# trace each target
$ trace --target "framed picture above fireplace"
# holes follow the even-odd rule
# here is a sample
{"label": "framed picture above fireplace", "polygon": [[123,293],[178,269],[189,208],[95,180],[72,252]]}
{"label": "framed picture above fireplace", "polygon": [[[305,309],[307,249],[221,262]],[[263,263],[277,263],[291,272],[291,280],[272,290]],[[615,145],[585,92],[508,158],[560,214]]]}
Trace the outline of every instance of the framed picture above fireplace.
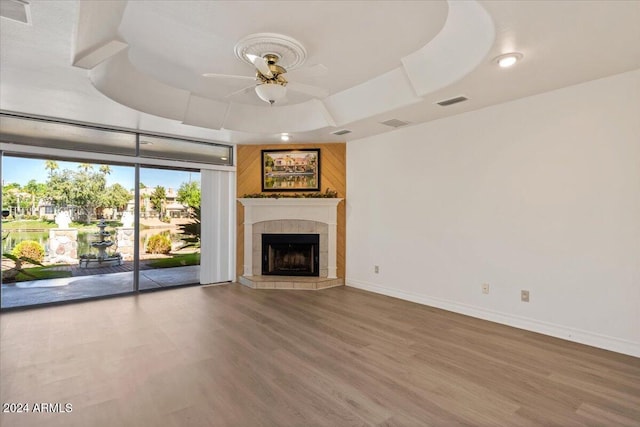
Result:
{"label": "framed picture above fireplace", "polygon": [[320,191],[321,187],[320,182],[320,149],[279,150],[262,150],[262,192],[274,191],[278,192],[289,191]]}

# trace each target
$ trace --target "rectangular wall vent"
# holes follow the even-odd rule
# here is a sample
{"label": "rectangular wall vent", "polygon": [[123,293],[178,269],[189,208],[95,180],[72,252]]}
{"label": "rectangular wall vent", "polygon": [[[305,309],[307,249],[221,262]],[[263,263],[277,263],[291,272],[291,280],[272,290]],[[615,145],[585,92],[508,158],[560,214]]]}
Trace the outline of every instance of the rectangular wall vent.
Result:
{"label": "rectangular wall vent", "polygon": [[457,96],[459,97],[452,98],[445,100],[437,102],[438,105],[443,106],[447,106],[458,103],[463,102],[468,100],[469,99],[464,96]]}
{"label": "rectangular wall vent", "polygon": [[380,123],[384,125],[396,128],[408,125],[410,123],[397,119],[391,119]]}
{"label": "rectangular wall vent", "polygon": [[19,0],[0,0],[0,17],[10,19],[22,23],[30,25],[31,23],[31,17],[29,4],[27,1]]}
{"label": "rectangular wall vent", "polygon": [[331,133],[338,136],[339,136],[347,134],[352,132],[352,131],[345,129],[341,129],[343,130],[339,130],[337,131]]}

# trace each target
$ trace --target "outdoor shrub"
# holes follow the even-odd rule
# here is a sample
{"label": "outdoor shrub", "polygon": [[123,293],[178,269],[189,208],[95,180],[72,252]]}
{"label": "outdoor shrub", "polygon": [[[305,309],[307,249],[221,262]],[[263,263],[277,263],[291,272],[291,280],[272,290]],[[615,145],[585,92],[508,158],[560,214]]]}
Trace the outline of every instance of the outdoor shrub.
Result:
{"label": "outdoor shrub", "polygon": [[19,258],[25,258],[37,261],[38,262],[42,262],[44,258],[45,252],[43,246],[39,243],[35,241],[31,240],[25,240],[20,242],[16,245],[12,251],[12,255]]}
{"label": "outdoor shrub", "polygon": [[170,252],[171,248],[171,241],[169,237],[165,235],[161,234],[157,234],[152,236],[148,239],[146,251],[152,254],[166,254]]}

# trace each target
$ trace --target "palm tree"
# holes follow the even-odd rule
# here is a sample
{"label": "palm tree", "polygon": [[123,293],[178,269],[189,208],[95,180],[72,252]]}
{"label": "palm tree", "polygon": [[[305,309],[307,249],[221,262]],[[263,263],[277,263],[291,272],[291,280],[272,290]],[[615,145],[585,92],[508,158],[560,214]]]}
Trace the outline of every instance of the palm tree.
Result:
{"label": "palm tree", "polygon": [[47,170],[49,172],[49,176],[53,175],[54,171],[60,168],[57,162],[53,160],[46,160],[45,163],[45,170]]}

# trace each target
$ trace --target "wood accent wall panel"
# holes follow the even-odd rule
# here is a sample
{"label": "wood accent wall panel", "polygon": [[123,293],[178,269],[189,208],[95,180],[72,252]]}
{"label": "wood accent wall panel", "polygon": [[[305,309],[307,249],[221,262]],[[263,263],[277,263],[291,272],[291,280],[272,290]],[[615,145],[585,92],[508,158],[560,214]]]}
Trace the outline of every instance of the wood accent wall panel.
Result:
{"label": "wood accent wall panel", "polygon": [[[297,144],[237,145],[237,197],[241,197],[246,194],[261,193],[261,149],[294,149],[317,148],[321,149],[321,192],[328,188],[337,191],[339,198],[346,198],[346,143],[340,143],[320,144]],[[345,200],[338,205],[337,244],[337,276],[345,279],[346,255],[346,215]],[[243,225],[244,207],[237,201],[237,276],[243,275],[244,240],[244,229]]]}

